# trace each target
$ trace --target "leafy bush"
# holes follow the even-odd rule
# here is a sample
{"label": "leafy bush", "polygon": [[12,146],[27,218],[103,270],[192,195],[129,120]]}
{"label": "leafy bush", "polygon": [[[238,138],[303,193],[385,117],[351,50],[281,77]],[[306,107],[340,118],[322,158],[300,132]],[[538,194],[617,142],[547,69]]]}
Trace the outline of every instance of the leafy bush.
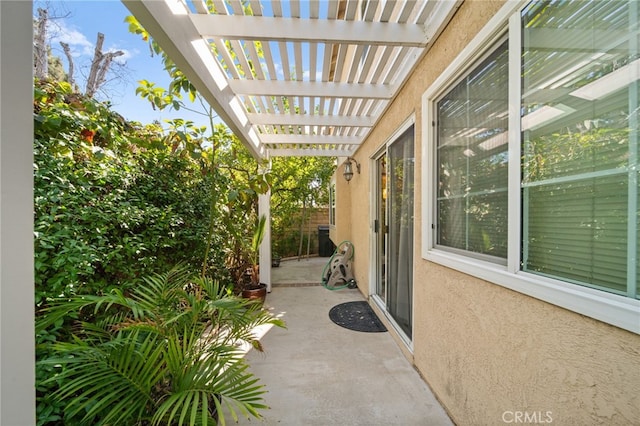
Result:
{"label": "leafy bush", "polygon": [[164,274],[147,277],[126,296],[116,288],[107,294],[95,296],[88,295],[59,300],[52,304],[38,323],[37,328],[43,330],[72,313],[83,320],[75,321],[73,338],[68,342],[52,345],[52,356],[39,364],[56,371],[44,383],[59,383],[61,387],[49,397],[53,404],[64,405],[65,409],[61,419],[66,424],[107,425],[111,424],[134,425],[201,425],[225,423],[222,407],[226,407],[237,422],[237,413],[259,417],[258,409],[266,408],[262,402],[263,388],[251,374],[239,352],[238,342],[246,342],[261,350],[260,342],[253,335],[253,328],[263,324],[284,325],[253,302],[233,296],[225,287],[210,279],[192,276],[184,266]]}
{"label": "leafy bush", "polygon": [[[215,175],[204,162],[196,160],[185,152],[178,152],[166,143],[166,136],[152,126],[144,128],[134,127],[109,110],[108,106],[73,94],[66,83],[44,83],[36,88],[35,136],[34,141],[35,165],[34,181],[35,185],[36,303],[41,305],[47,298],[80,293],[93,294],[133,283],[136,277],[165,270],[167,266],[182,262],[196,266],[201,264],[209,225],[210,195]],[[212,258],[213,263],[220,264],[225,251],[221,248]]]}
{"label": "leafy bush", "polygon": [[[196,269],[201,266],[207,243],[212,207],[219,208],[212,200],[212,194],[218,192],[224,181],[207,160],[206,153],[198,150],[204,143],[199,132],[162,132],[158,126],[142,126],[128,123],[109,109],[109,105],[85,98],[73,92],[67,83],[36,82],[34,100],[34,226],[36,315],[39,320],[51,300],[79,295],[104,295],[116,290],[127,293],[141,283],[141,277],[164,272],[172,265],[183,263]],[[65,382],[60,376],[54,381],[46,381],[54,372],[51,365],[39,363],[36,370],[38,424],[60,424],[64,408],[49,395]],[[36,332],[36,355],[38,360],[50,358],[53,343],[69,341],[74,318],[69,315]],[[207,260],[208,271],[224,284],[230,280],[224,265],[226,235],[223,227],[213,233]]]}

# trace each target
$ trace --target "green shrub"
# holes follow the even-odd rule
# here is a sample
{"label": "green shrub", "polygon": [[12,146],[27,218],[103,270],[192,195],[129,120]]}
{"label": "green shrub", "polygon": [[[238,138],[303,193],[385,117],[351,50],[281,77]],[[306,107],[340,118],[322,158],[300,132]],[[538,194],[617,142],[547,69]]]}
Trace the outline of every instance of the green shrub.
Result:
{"label": "green shrub", "polygon": [[238,342],[246,342],[258,349],[262,349],[252,330],[257,326],[266,324],[285,325],[254,302],[233,296],[227,288],[212,280],[193,276],[186,267],[178,267],[167,273],[144,278],[127,296],[115,289],[109,293],[97,296],[86,295],[55,301],[36,325],[39,330],[45,330],[72,313],[82,321],[74,321],[74,337],[67,342],[51,344],[49,356],[38,363],[42,369],[49,368],[53,374],[43,384],[54,383],[60,387],[48,397],[49,407],[65,406],[63,414],[49,419],[62,420],[65,425],[201,425],[225,423],[222,407],[237,421],[238,413],[260,417],[258,410],[264,408],[262,397],[263,387],[249,371],[239,351]]}
{"label": "green shrub", "polygon": [[[194,146],[203,142],[191,140],[191,150],[181,149],[175,142],[176,133],[165,134],[156,126],[132,125],[110,110],[109,106],[73,93],[67,83],[36,82],[34,98],[34,236],[36,316],[39,320],[51,300],[79,295],[104,295],[116,290],[127,293],[140,284],[141,277],[166,271],[172,265],[182,262],[196,270],[202,266],[209,227],[212,194],[220,187],[222,178],[201,155],[192,155]],[[36,374],[38,424],[63,424],[63,407],[51,398],[51,393],[65,382],[63,378],[47,381],[56,370],[53,365],[37,363]],[[50,357],[52,343],[69,341],[74,318],[68,317],[36,332],[36,354],[38,361]],[[230,280],[224,265],[226,237],[224,227],[214,229],[207,271],[224,284]]]}

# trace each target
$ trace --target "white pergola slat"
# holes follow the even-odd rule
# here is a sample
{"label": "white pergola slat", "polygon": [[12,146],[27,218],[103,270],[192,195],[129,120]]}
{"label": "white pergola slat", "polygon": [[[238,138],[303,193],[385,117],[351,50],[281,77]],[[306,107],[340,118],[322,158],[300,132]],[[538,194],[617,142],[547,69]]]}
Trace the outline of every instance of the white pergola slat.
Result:
{"label": "white pergola slat", "polygon": [[390,99],[393,95],[395,87],[389,84],[367,85],[363,84],[345,83],[290,81],[260,80],[241,79],[228,81],[231,88],[236,94],[270,96],[295,96],[299,97],[318,96],[344,98],[361,98]]}
{"label": "white pergola slat", "polygon": [[313,135],[280,134],[264,134],[260,136],[261,142],[265,144],[280,144],[297,145],[320,144],[360,145],[362,139],[357,137],[337,136]]}
{"label": "white pergola slat", "polygon": [[372,127],[375,120],[372,116],[360,115],[356,117],[340,116],[326,116],[310,114],[298,114],[294,115],[280,114],[255,114],[249,113],[247,115],[250,121],[257,125],[266,125],[270,124],[275,125],[310,126],[319,126],[342,127],[350,126],[361,127]]}
{"label": "white pergola slat", "polygon": [[355,152],[401,88],[419,60],[429,48],[459,6],[459,0],[122,0],[126,6],[196,87],[223,120],[258,159],[279,156],[350,156]]}
{"label": "white pergola slat", "polygon": [[203,37],[218,37],[230,39],[261,40],[334,43],[360,45],[391,45],[421,47],[425,47],[428,42],[426,32],[422,25],[414,24],[397,24],[384,22],[345,21],[331,20],[323,21],[318,19],[305,21],[299,18],[273,18],[255,16],[215,15],[191,15],[191,20]]}

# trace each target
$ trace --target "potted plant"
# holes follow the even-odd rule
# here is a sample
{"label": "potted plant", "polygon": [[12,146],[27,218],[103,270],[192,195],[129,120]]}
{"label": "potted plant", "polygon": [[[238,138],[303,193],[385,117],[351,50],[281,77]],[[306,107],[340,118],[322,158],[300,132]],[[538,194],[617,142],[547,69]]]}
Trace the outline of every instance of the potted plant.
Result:
{"label": "potted plant", "polygon": [[259,249],[264,237],[266,226],[266,216],[261,215],[252,237],[251,245],[249,254],[250,264],[249,268],[245,271],[245,275],[243,281],[242,296],[249,299],[258,300],[263,303],[266,300],[267,288],[266,284],[260,282],[259,271]]}

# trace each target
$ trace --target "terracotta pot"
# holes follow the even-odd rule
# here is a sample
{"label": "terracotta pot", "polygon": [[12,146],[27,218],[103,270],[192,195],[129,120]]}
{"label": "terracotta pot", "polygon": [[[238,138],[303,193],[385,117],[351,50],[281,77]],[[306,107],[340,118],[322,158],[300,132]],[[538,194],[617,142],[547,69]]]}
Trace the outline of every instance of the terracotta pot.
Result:
{"label": "terracotta pot", "polygon": [[266,300],[267,290],[267,285],[262,283],[257,286],[248,286],[242,290],[242,297],[252,300],[259,300],[261,304]]}

